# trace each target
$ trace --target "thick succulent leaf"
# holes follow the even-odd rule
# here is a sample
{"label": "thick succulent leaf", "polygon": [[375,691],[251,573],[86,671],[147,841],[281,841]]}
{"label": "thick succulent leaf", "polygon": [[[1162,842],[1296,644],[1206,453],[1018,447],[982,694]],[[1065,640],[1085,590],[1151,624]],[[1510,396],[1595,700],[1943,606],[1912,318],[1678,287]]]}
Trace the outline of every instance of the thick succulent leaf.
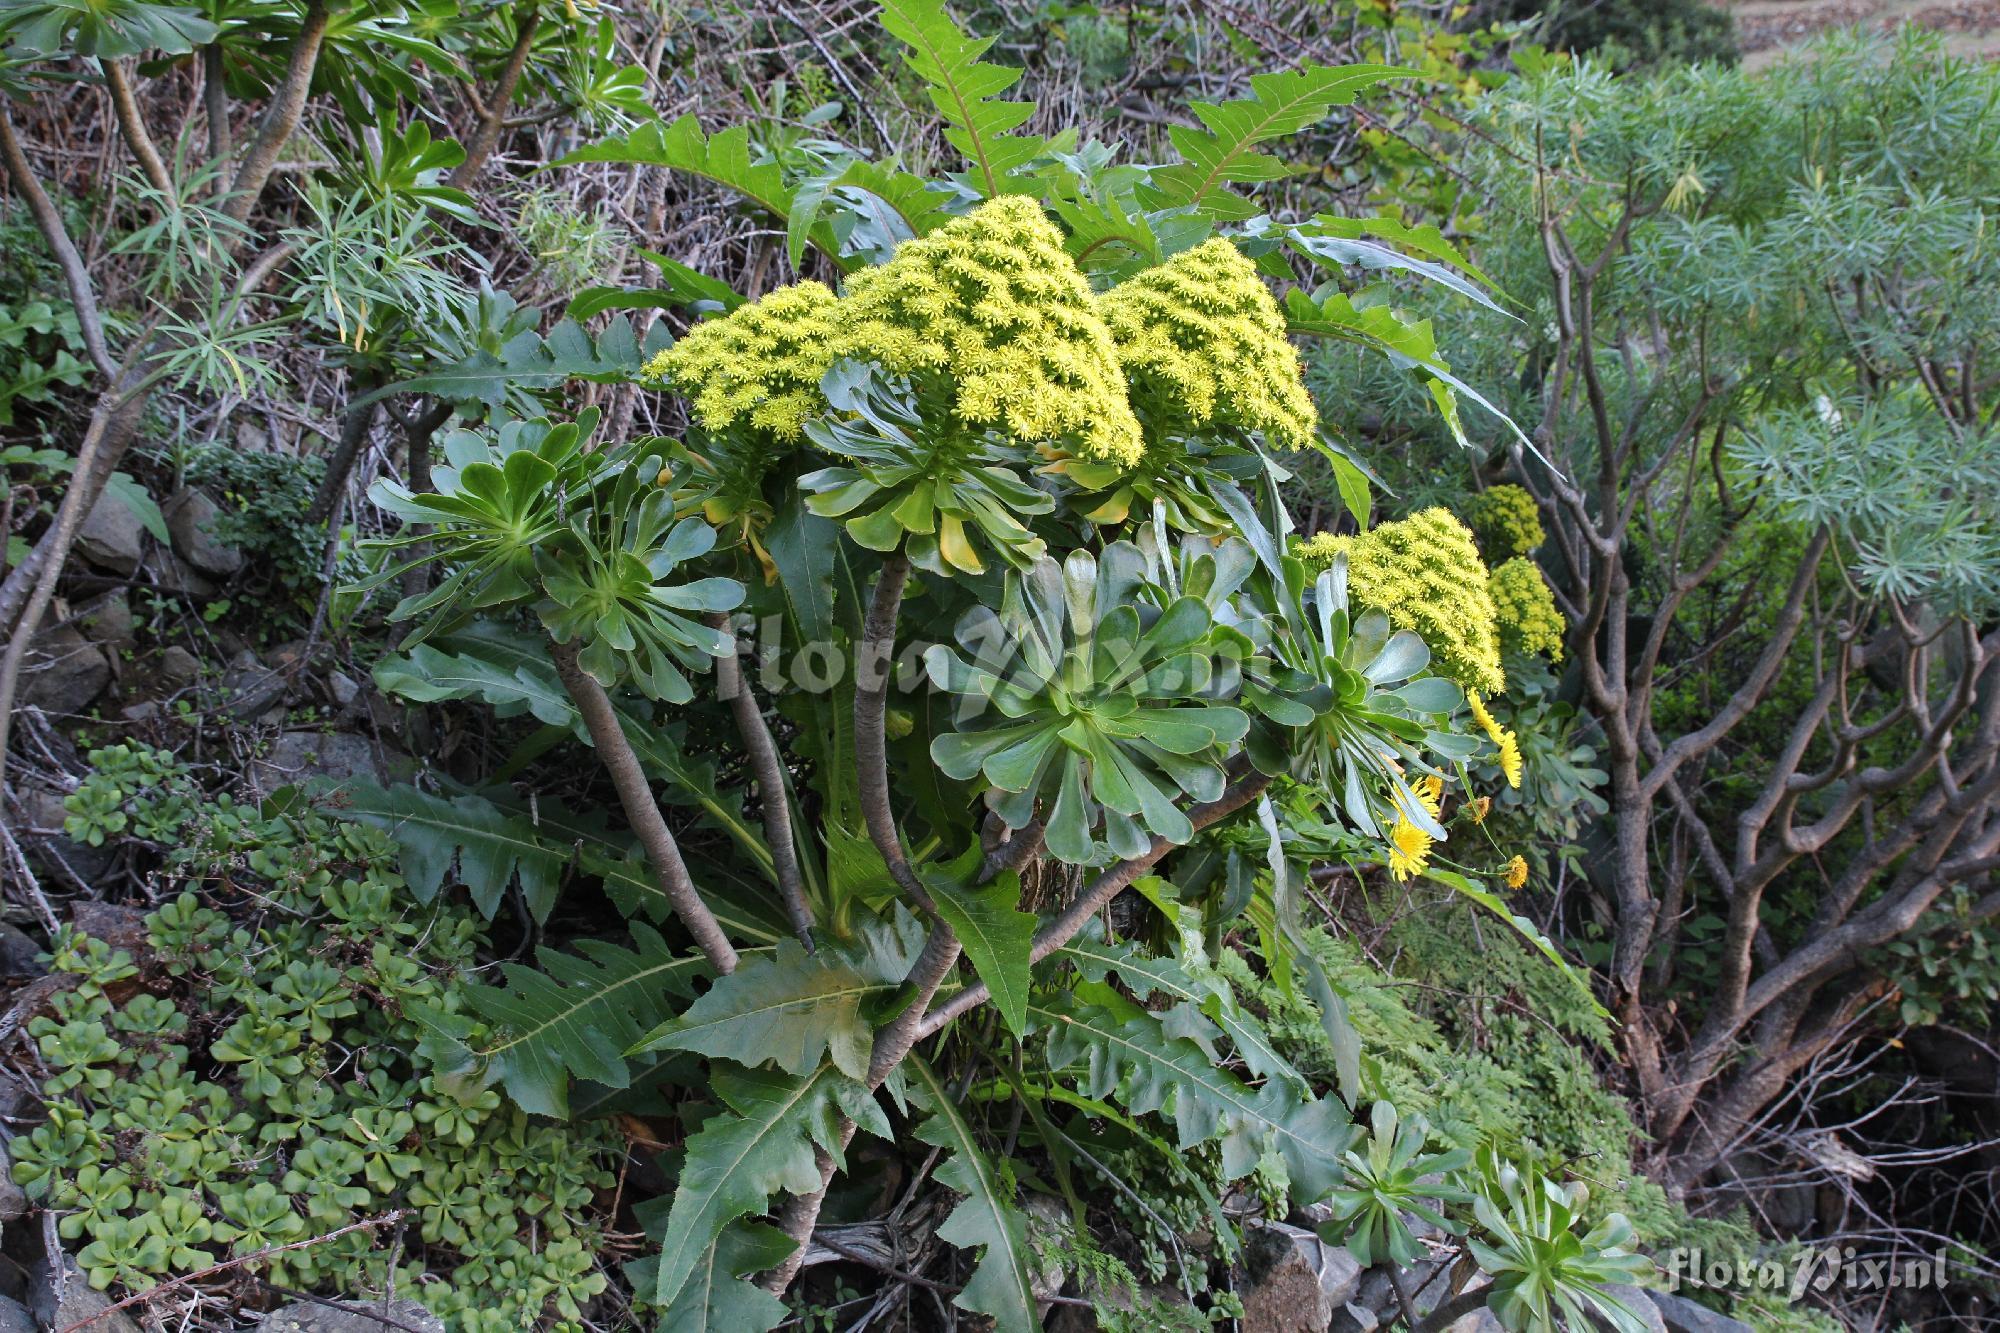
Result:
{"label": "thick succulent leaf", "polygon": [[657,1304],[672,1305],[727,1225],[741,1217],[765,1212],[776,1193],[809,1193],[820,1185],[815,1148],[841,1159],[840,1118],[843,1114],[879,1137],[889,1137],[888,1122],[866,1089],[826,1064],[802,1075],[738,1068],[719,1062],[712,1069],[714,1089],[730,1109],[714,1114],[687,1143],[684,1162],[671,1207],[659,1236],[661,1246],[652,1298]]}
{"label": "thick succulent leaf", "polygon": [[991,1317],[998,1333],[1031,1333],[1041,1327],[1032,1278],[1039,1264],[1029,1241],[1025,1214],[1013,1203],[1013,1192],[973,1136],[948,1089],[925,1061],[912,1055],[907,1061],[912,1099],[932,1113],[916,1130],[918,1139],[948,1152],[935,1172],[938,1182],[966,1196],[938,1228],[937,1235],[957,1247],[982,1249],[969,1281],[953,1302],[961,1308]]}
{"label": "thick succulent leaf", "polygon": [[1256,214],[1255,205],[1225,189],[1228,184],[1268,182],[1292,174],[1293,169],[1273,155],[1257,150],[1257,145],[1295,134],[1325,118],[1334,106],[1349,104],[1360,92],[1386,79],[1419,75],[1417,70],[1379,65],[1313,66],[1251,77],[1252,97],[1218,104],[1195,101],[1190,107],[1203,124],[1204,130],[1175,126],[1168,132],[1183,162],[1154,172],[1144,197],[1156,209],[1191,208],[1218,220],[1240,221]]}
{"label": "thick succulent leaf", "polygon": [[1102,1099],[1113,1096],[1135,1115],[1163,1112],[1174,1122],[1182,1149],[1214,1140],[1220,1144],[1224,1177],[1233,1180],[1247,1176],[1265,1150],[1281,1154],[1299,1198],[1314,1201],[1341,1179],[1340,1155],[1354,1134],[1345,1109],[1330,1101],[1302,1098],[1294,1089],[1275,1079],[1254,1090],[1230,1073],[1219,1069],[1193,1040],[1169,1035],[1157,1013],[1122,1016],[1063,994],[1030,1004],[1029,1017],[1048,1031],[1047,1058],[1052,1069],[1080,1068],[1086,1095]]}
{"label": "thick succulent leaf", "polygon": [[885,0],[881,20],[884,28],[908,47],[905,60],[925,83],[932,101],[946,123],[945,137],[972,163],[971,184],[989,198],[1007,192],[1009,175],[1039,155],[1047,144],[1043,137],[1013,134],[1035,112],[1034,103],[997,99],[1021,77],[1021,69],[984,62],[979,58],[996,39],[968,37],[955,23],[939,0]]}
{"label": "thick succulent leaf", "polygon": [[1039,918],[1019,909],[1021,887],[1018,874],[1004,871],[988,884],[980,887],[972,882],[984,855],[976,843],[963,856],[948,864],[922,873],[940,915],[954,930],[980,979],[985,982],[1002,1017],[1017,1036],[1026,1034],[1025,1014],[1031,973],[1030,950]]}
{"label": "thick succulent leaf", "polygon": [[584,1079],[617,1089],[628,1085],[630,1073],[624,1052],[646,1027],[671,1015],[675,1003],[692,994],[692,982],[708,970],[699,953],[675,954],[656,931],[635,921],[631,949],[596,940],[578,940],[574,954],[543,948],[536,952],[540,970],[512,963],[503,964],[504,987],[470,983],[465,990],[473,1011],[492,1025],[491,1035],[474,1035],[464,1016],[427,1011],[420,1015],[435,1035],[426,1045],[449,1053],[448,1064],[457,1072],[499,1082],[520,1107],[534,1114],[566,1117],[570,1079]]}

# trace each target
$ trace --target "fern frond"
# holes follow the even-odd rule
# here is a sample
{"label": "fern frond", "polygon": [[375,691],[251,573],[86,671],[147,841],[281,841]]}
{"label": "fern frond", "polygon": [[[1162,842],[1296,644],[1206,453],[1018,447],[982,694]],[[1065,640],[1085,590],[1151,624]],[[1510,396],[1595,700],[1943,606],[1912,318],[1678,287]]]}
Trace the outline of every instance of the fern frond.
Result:
{"label": "fern frond", "polygon": [[706,962],[699,953],[675,954],[658,933],[642,923],[632,924],[633,948],[592,940],[578,941],[576,955],[545,948],[536,951],[540,970],[513,963],[502,964],[506,986],[468,985],[465,992],[474,1012],[491,1024],[491,1035],[481,1035],[465,1015],[426,1010],[419,1015],[434,1034],[425,1040],[427,1051],[454,1073],[501,1084],[518,1105],[532,1113],[566,1118],[570,1079],[584,1079],[618,1089],[627,1086],[631,1075],[625,1053],[647,1027],[671,1015],[675,1002],[691,996],[693,980],[706,974]]}
{"label": "fern frond", "polygon": [[[754,162],[748,126],[735,126],[706,136],[692,112],[668,124],[656,121],[646,123],[625,136],[582,147],[551,163],[551,167],[588,162],[600,162],[654,165],[707,179],[735,191],[782,222],[790,219],[796,202],[795,192],[786,182],[777,162]],[[835,263],[844,265],[836,239],[825,223],[814,223],[805,239]]]}
{"label": "fern frond", "polygon": [[925,83],[933,103],[946,122],[945,136],[973,166],[972,184],[989,199],[1006,192],[1010,175],[1043,152],[1047,141],[1041,137],[1011,133],[1032,116],[1036,103],[996,99],[1019,80],[1022,70],[980,61],[995,39],[967,37],[939,0],[885,0],[881,21],[885,29],[909,48],[904,59]]}
{"label": "fern frond", "polygon": [[1192,102],[1191,108],[1206,130],[1175,126],[1168,133],[1183,162],[1154,172],[1144,197],[1149,206],[1160,209],[1189,208],[1221,221],[1243,221],[1257,214],[1257,206],[1224,188],[1228,185],[1266,182],[1294,174],[1294,169],[1273,155],[1257,150],[1256,145],[1292,135],[1324,119],[1334,106],[1349,104],[1361,91],[1387,79],[1419,75],[1419,70],[1379,65],[1309,65],[1297,70],[1252,76],[1252,97],[1220,103]]}

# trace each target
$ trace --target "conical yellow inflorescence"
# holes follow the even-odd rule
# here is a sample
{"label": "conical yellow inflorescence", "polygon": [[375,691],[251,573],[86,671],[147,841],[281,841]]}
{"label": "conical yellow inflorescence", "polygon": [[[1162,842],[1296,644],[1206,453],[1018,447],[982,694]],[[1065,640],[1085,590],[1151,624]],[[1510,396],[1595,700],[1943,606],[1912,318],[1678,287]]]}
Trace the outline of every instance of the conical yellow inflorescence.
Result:
{"label": "conical yellow inflorescence", "polygon": [[1295,450],[1312,442],[1318,413],[1303,382],[1298,353],[1288,340],[1285,321],[1253,264],[1229,241],[1218,237],[1131,278],[1097,298],[1136,401],[1158,403],[1193,427],[1228,427],[1261,433],[1270,443]]}
{"label": "conical yellow inflorescence", "polygon": [[1069,451],[1129,467],[1144,450],[1111,339],[1081,272],[1063,249],[1061,235],[1032,198],[1003,196],[919,239],[904,243],[887,264],[854,274],[837,313],[836,356],[876,362],[895,374],[940,373],[951,381],[955,413],[968,424],[990,426],[1024,440],[1053,443]]}
{"label": "conical yellow inflorescence", "polygon": [[802,436],[804,420],[825,408],[818,384],[835,358],[832,342],[836,297],[823,283],[808,281],[779,289],[722,317],[696,325],[687,335],[655,356],[643,370],[647,378],[665,382],[689,398],[696,416],[710,430],[721,431],[741,423],[791,443]]}
{"label": "conical yellow inflorescence", "polygon": [[1506,650],[1523,655],[1546,654],[1554,663],[1562,660],[1565,621],[1538,566],[1528,558],[1518,556],[1501,562],[1492,572],[1488,587],[1495,606],[1501,642]]}
{"label": "conical yellow inflorescence", "polygon": [[1495,560],[1528,555],[1544,543],[1545,533],[1535,500],[1530,493],[1518,485],[1500,483],[1472,497],[1467,511],[1470,525],[1483,550]]}
{"label": "conical yellow inflorescence", "polygon": [[1295,554],[1312,566],[1324,568],[1339,551],[1348,554],[1350,595],[1361,605],[1382,610],[1396,626],[1414,631],[1429,645],[1440,671],[1468,689],[1491,694],[1503,689],[1496,611],[1488,585],[1488,573],[1468,529],[1443,507],[1433,507],[1401,520],[1384,523],[1359,536],[1340,537],[1322,533],[1295,546]]}

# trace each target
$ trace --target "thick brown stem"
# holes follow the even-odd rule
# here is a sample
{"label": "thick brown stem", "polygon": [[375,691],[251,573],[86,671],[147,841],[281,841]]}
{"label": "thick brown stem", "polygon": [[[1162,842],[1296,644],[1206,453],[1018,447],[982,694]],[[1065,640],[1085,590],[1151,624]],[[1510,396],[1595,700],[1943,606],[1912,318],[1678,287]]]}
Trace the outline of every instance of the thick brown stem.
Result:
{"label": "thick brown stem", "polygon": [[465,159],[450,175],[448,184],[463,190],[475,180],[480,169],[496,148],[505,125],[507,111],[529,57],[540,19],[539,5],[529,2],[517,8],[514,16],[518,31],[517,40],[484,107]]}
{"label": "thick brown stem", "polygon": [[317,59],[330,18],[323,0],[309,0],[299,32],[292,42],[286,73],[268,107],[233,182],[223,213],[238,223],[245,222],[276,166],[283,147],[296,128],[308,96]]}
{"label": "thick brown stem", "polygon": [[856,665],[855,720],[855,756],[860,804],[869,835],[901,890],[929,913],[932,909],[931,897],[906,859],[892,812],[887,770],[885,712],[901,599],[911,569],[907,557],[899,551],[884,559],[866,619]]}
{"label": "thick brown stem", "polygon": [[[306,515],[309,523],[324,523],[332,515],[365,444],[374,418],[376,405],[371,402],[352,404],[344,414],[335,449],[328,459],[323,477]],[[365,394],[372,386],[372,381],[358,376],[354,387]]]}
{"label": "thick brown stem", "polygon": [[177,206],[177,197],[172,180],[147,128],[134,91],[119,62],[115,60],[103,60],[101,65],[107,88],[111,94],[115,115],[123,136],[149,183],[162,196],[161,209],[170,211]]}
{"label": "thick brown stem", "polygon": [[718,693],[729,702],[759,790],[765,832],[781,894],[796,934],[809,953],[814,947],[812,939],[813,915],[806,898],[794,837],[791,806],[782,758],[754,693],[742,671],[729,614],[719,612],[708,617],[708,624],[729,636],[732,650],[715,658]]}
{"label": "thick brown stem", "polygon": [[219,41],[210,43],[202,49],[203,91],[209,158],[219,171],[233,150],[232,132],[229,116],[222,46]]}
{"label": "thick brown stem", "polygon": [[77,528],[95,497],[86,483],[111,436],[122,431],[128,439],[130,423],[124,402],[114,391],[101,397],[94,409],[77,457],[72,484],[43,543],[50,554],[45,557],[19,620],[14,624],[0,668],[0,786],[4,786],[5,765],[14,700],[26,651],[52,598]]}
{"label": "thick brown stem", "polygon": [[612,779],[626,815],[647,854],[665,896],[717,973],[727,975],[735,970],[739,957],[707,905],[702,901],[656,801],[641,764],[603,687],[580,666],[577,644],[552,644],[552,658],[559,676],[583,718],[595,746]]}

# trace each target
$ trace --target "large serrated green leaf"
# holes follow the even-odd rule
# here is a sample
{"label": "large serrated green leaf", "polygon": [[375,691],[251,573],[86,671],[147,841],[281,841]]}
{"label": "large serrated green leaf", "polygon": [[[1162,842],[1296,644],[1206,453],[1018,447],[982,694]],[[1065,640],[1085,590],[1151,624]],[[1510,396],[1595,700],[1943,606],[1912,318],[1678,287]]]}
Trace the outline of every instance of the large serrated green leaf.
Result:
{"label": "large serrated green leaf", "polygon": [[496,913],[509,887],[518,884],[531,915],[541,922],[552,908],[571,849],[549,845],[529,823],[514,817],[484,797],[473,794],[435,795],[407,785],[383,787],[361,778],[339,785],[337,813],[383,827],[401,848],[401,871],[420,901],[431,901],[456,866],[457,878],[469,888],[475,906],[489,919]]}
{"label": "large serrated green leaf", "polygon": [[[708,1249],[657,1327],[676,1333],[764,1333],[784,1322],[791,1311],[783,1301],[748,1279],[782,1262],[795,1247],[789,1239],[769,1226],[740,1222],[727,1226]],[[651,1256],[627,1266],[627,1275],[636,1291],[656,1290],[658,1256]],[[669,1201],[654,1198],[634,1209],[642,1226],[650,1233],[663,1227]]]}
{"label": "large serrated green leaf", "polygon": [[937,1236],[961,1248],[983,1250],[969,1281],[953,1302],[961,1308],[991,1317],[1000,1333],[1031,1333],[1040,1327],[1032,1277],[1039,1264],[1028,1239],[1027,1221],[958,1110],[953,1097],[932,1068],[914,1054],[905,1060],[912,1098],[932,1114],[916,1130],[918,1138],[949,1153],[934,1173],[939,1182],[966,1196],[938,1227]]}
{"label": "large serrated green leaf", "polygon": [[950,925],[1011,1031],[1025,1036],[1025,1014],[1031,974],[1030,950],[1039,920],[1036,915],[1019,910],[1021,888],[1018,874],[1005,871],[984,887],[972,884],[984,855],[977,843],[954,862],[921,873],[942,918]]}
{"label": "large serrated green leaf", "polygon": [[1335,105],[1345,105],[1366,88],[1389,78],[1417,76],[1421,71],[1381,65],[1313,66],[1251,77],[1252,97],[1218,104],[1193,102],[1192,109],[1206,130],[1174,126],[1169,134],[1183,162],[1154,172],[1144,198],[1154,209],[1192,208],[1220,220],[1239,221],[1256,215],[1256,206],[1223,188],[1229,184],[1266,182],[1292,174],[1292,169],[1273,155],[1256,150],[1256,145],[1292,135],[1324,119]]}
{"label": "large serrated green leaf", "polygon": [[460,1015],[427,1012],[421,1015],[451,1053],[458,1073],[480,1073],[501,1084],[517,1104],[532,1113],[561,1117],[568,1115],[568,1086],[572,1077],[622,1089],[630,1079],[625,1050],[648,1026],[671,1015],[675,1002],[692,995],[692,982],[709,971],[700,953],[675,954],[658,933],[641,923],[632,924],[633,949],[598,940],[578,940],[575,955],[545,948],[536,951],[540,971],[514,963],[503,964],[504,988],[479,984],[466,987],[472,1009],[496,1027],[493,1036],[474,1040]]}
{"label": "large serrated green leaf", "polygon": [[1354,1134],[1344,1107],[1321,1099],[1304,1100],[1287,1084],[1273,1079],[1257,1090],[1216,1066],[1193,1040],[1168,1034],[1159,1015],[1147,1012],[1124,1019],[1104,1008],[1058,996],[1029,1005],[1029,1016],[1048,1029],[1047,1060],[1053,1069],[1081,1068],[1086,1095],[1106,1100],[1114,1094],[1135,1115],[1167,1111],[1183,1149],[1214,1140],[1220,1144],[1224,1177],[1233,1180],[1249,1174],[1265,1150],[1280,1153],[1301,1199],[1315,1200],[1341,1178],[1340,1154]]}
{"label": "large serrated green leaf", "polygon": [[871,1005],[896,992],[904,977],[867,976],[842,953],[829,947],[811,955],[795,939],[780,940],[773,955],[746,963],[729,976],[719,979],[685,1014],[662,1023],[638,1041],[633,1052],[675,1048],[750,1063],[768,1061],[791,1074],[805,1073],[826,1058],[850,1078],[865,1078],[872,1038]]}
{"label": "large serrated green leaf", "polygon": [[828,1063],[802,1075],[743,1069],[720,1062],[712,1067],[713,1088],[730,1109],[712,1116],[688,1142],[679,1181],[661,1232],[653,1302],[669,1306],[677,1299],[727,1225],[741,1217],[764,1212],[775,1193],[810,1193],[821,1185],[815,1149],[841,1160],[841,1117],[883,1138],[890,1134],[886,1119],[865,1086],[844,1077]]}
{"label": "large serrated green leaf", "polygon": [[1020,78],[1022,70],[979,60],[995,39],[968,37],[955,23],[940,0],[885,0],[881,20],[885,29],[908,47],[905,60],[925,83],[932,101],[947,124],[945,136],[973,166],[973,185],[989,198],[1007,192],[1008,177],[1044,151],[1046,139],[1012,133],[1035,113],[1035,103],[996,99]]}
{"label": "large serrated green leaf", "polygon": [[[625,135],[580,148],[550,164],[551,168],[589,161],[654,165],[704,178],[736,191],[779,220],[789,220],[795,204],[795,191],[785,182],[782,168],[774,162],[756,162],[753,157],[748,126],[736,126],[705,136],[693,112],[667,124],[653,120]],[[806,238],[831,260],[842,263],[837,242],[824,223],[816,223]]]}
{"label": "large serrated green leaf", "polygon": [[1107,972],[1116,974],[1141,1000],[1161,994],[1192,1008],[1226,1035],[1250,1072],[1259,1078],[1280,1078],[1303,1091],[1309,1086],[1304,1075],[1276,1050],[1260,1022],[1240,1007],[1226,982],[1215,976],[1197,976],[1173,958],[1143,954],[1131,942],[1105,942],[1101,927],[1095,923],[1053,955],[1075,964],[1088,980],[1100,980]]}

